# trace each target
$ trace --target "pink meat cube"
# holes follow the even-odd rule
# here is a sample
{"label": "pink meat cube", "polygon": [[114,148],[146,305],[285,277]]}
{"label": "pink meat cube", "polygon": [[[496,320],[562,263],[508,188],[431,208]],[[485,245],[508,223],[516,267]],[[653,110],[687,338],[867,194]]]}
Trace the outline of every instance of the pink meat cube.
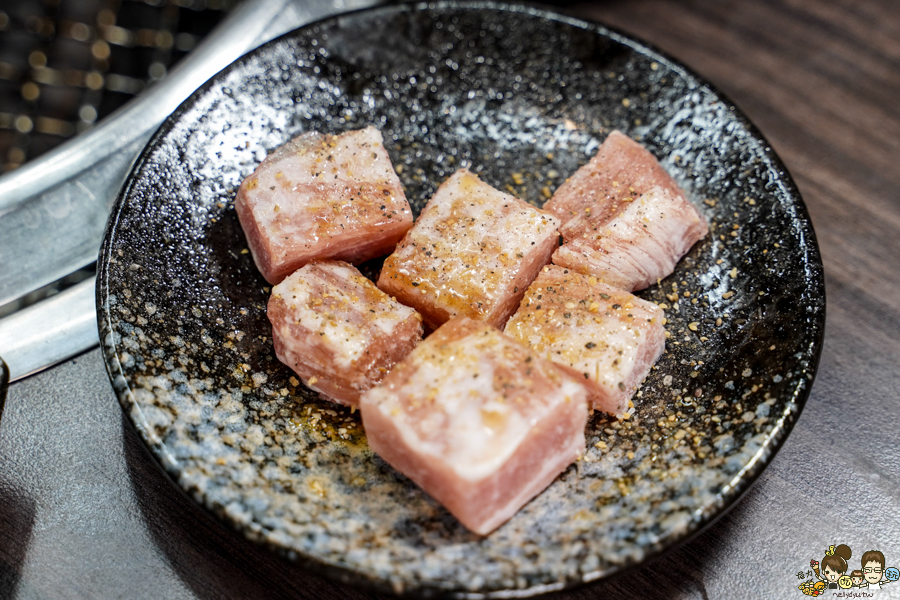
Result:
{"label": "pink meat cube", "polygon": [[628,401],[663,351],[665,346],[664,313],[656,304],[642,300],[629,293],[597,281],[596,277],[583,275],[555,265],[543,269],[526,293],[517,312],[513,315],[506,327],[507,334],[530,348],[536,353],[557,363],[583,379],[589,390],[589,400],[595,409],[614,414],[623,414],[628,407]]}
{"label": "pink meat cube", "polygon": [[671,274],[680,258],[709,231],[706,221],[686,198],[683,192],[650,152],[620,132],[612,131],[596,155],[559,188],[544,207],[563,221],[560,229],[565,243],[553,256],[553,263],[587,274],[594,275],[606,283],[631,291],[642,289]]}
{"label": "pink meat cube", "polygon": [[314,259],[331,258],[357,263],[389,253],[412,225],[412,214],[403,190],[384,147],[381,132],[371,127],[338,135],[325,135],[315,132],[303,134],[270,154],[242,184],[235,199],[235,208],[257,267],[268,282],[277,283],[300,267]]}
{"label": "pink meat cube", "polygon": [[268,317],[272,324],[275,352],[280,361],[295,371],[306,385],[338,403],[358,406],[360,394],[380,381],[393,365],[405,357],[422,339],[422,319],[414,310],[391,299],[349,263],[326,260],[309,263],[274,287],[268,305]]}
{"label": "pink meat cube", "polygon": [[378,281],[379,287],[420,312],[428,325],[436,327],[455,316],[462,315],[485,321],[500,328],[514,311],[528,285],[558,246],[557,219],[550,214],[489,186],[469,171],[461,169],[439,187],[409,232],[385,262]]}
{"label": "pink meat cube", "polygon": [[587,408],[585,387],[556,366],[484,322],[458,316],[438,329],[392,370],[381,383],[364,394],[360,403],[362,418],[371,448],[400,472],[412,479],[471,530],[484,536],[499,526],[548,485],[584,451]]}

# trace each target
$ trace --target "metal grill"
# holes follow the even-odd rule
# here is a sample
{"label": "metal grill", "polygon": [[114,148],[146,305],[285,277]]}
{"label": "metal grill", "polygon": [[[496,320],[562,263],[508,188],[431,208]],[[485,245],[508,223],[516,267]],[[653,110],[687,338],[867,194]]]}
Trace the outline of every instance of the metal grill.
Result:
{"label": "metal grill", "polygon": [[[0,174],[10,171],[50,150],[70,138],[89,129],[96,123],[162,77],[221,21],[238,0],[42,0],[1,0],[0,5]],[[46,298],[94,275],[93,265],[0,307],[0,318]]]}
{"label": "metal grill", "polygon": [[175,63],[193,49],[200,39],[214,28],[238,0],[22,0],[1,0],[0,5],[0,173],[8,172],[84,131],[165,75]]}

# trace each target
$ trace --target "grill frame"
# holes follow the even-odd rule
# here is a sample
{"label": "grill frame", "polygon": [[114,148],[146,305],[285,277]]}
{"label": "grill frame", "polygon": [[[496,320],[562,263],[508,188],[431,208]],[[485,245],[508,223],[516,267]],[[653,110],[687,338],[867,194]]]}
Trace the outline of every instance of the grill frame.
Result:
{"label": "grill frame", "polygon": [[25,0],[13,0],[0,15],[0,174],[12,171],[92,127],[161,79],[222,21],[237,4],[237,0],[48,0],[38,3]]}

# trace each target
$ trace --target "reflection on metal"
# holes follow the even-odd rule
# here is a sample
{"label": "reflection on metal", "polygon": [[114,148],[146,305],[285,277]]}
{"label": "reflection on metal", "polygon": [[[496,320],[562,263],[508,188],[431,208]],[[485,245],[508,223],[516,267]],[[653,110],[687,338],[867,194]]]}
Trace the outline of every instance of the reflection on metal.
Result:
{"label": "reflection on metal", "polygon": [[8,366],[11,382],[51,366],[96,345],[98,340],[95,306],[95,279],[91,278],[38,304],[20,311],[0,321],[0,354]]}
{"label": "reflection on metal", "polygon": [[[109,210],[136,157],[162,121],[203,82],[247,51],[292,29],[330,15],[375,4],[376,0],[260,0],[242,4],[188,57],[162,81],[112,115],[98,127],[0,179],[0,307],[96,261]],[[34,341],[25,364],[8,350],[9,336],[0,333],[0,353],[10,364],[13,380],[51,365],[97,344],[93,290],[85,291],[90,284],[84,283],[0,321],[0,331],[21,331],[21,313],[28,313],[35,330],[28,333],[44,337]],[[60,297],[79,298],[66,313],[81,327],[89,321],[94,335],[49,325],[58,309]],[[46,353],[39,366],[33,362],[39,350]],[[62,347],[70,354],[60,356]],[[60,335],[68,338],[63,344]]]}
{"label": "reflection on metal", "polygon": [[0,420],[2,416],[10,380],[10,374],[9,369],[4,360],[0,356]]}

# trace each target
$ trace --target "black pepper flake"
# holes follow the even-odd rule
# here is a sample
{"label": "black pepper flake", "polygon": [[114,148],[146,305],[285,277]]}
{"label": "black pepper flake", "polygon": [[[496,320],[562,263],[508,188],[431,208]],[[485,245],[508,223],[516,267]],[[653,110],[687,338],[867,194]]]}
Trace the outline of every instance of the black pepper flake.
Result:
{"label": "black pepper flake", "polygon": [[414,287],[417,287],[421,284],[418,282],[413,282],[410,284]]}
{"label": "black pepper flake", "polygon": [[593,342],[589,342],[585,344],[585,348],[590,349],[592,349],[596,347],[596,344]]}
{"label": "black pepper flake", "polygon": [[621,308],[621,305],[617,304],[613,304],[612,307],[612,308],[616,310]]}
{"label": "black pepper flake", "polygon": [[619,382],[618,384],[618,388],[622,391],[625,391],[626,389],[626,388],[623,382]]}
{"label": "black pepper flake", "polygon": [[607,300],[610,298],[608,294],[604,293],[601,293],[600,296],[602,299]]}
{"label": "black pepper flake", "polygon": [[571,313],[567,312],[562,315],[566,318],[571,318]]}

